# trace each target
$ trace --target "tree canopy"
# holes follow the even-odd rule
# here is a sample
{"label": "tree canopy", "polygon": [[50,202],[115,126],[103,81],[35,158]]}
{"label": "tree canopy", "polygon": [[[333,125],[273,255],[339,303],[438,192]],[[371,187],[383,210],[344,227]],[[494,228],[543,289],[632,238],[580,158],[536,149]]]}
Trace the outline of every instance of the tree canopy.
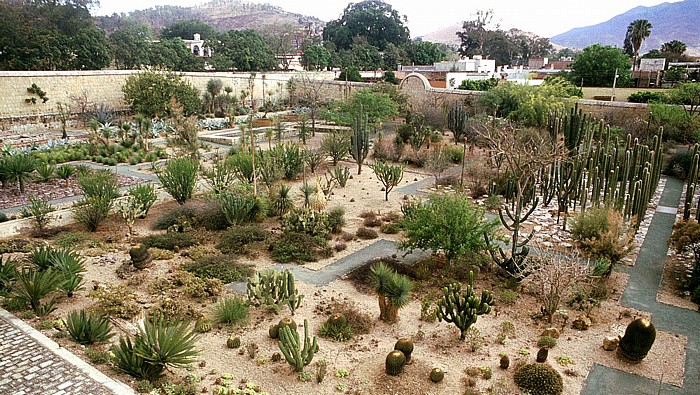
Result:
{"label": "tree canopy", "polygon": [[213,56],[210,61],[214,67],[219,70],[258,71],[275,69],[278,65],[274,54],[269,47],[267,42],[255,31],[251,29],[245,30],[233,30],[216,36],[213,41]]}
{"label": "tree canopy", "polygon": [[623,46],[625,53],[633,58],[633,69],[636,65],[639,56],[639,50],[644,40],[651,35],[652,24],[647,19],[637,19],[628,26]]}
{"label": "tree canopy", "polygon": [[198,90],[176,73],[167,71],[151,70],[145,70],[136,75],[130,76],[122,88],[125,100],[135,113],[145,115],[149,117],[164,117],[170,114],[174,102],[182,105],[185,115],[195,114],[201,106]]}
{"label": "tree canopy", "polygon": [[199,20],[181,20],[175,22],[169,26],[162,29],[160,33],[160,39],[167,39],[179,38],[186,39],[193,39],[195,33],[200,34],[201,40],[206,40],[213,39],[217,32],[215,28],[207,23]]}
{"label": "tree canopy", "polygon": [[377,48],[382,52],[390,42],[397,46],[408,42],[410,38],[409,30],[404,24],[406,17],[402,16],[388,4],[380,0],[369,0],[356,3],[351,3],[347,6],[339,19],[328,22],[323,32],[323,40],[332,42],[338,50],[349,50],[358,37],[366,38],[366,43]]}
{"label": "tree canopy", "polygon": [[578,56],[576,60],[572,65],[572,71],[568,74],[568,78],[574,85],[595,86],[612,86],[615,78],[616,69],[619,76],[616,86],[628,86],[631,81],[631,64],[630,59],[621,49],[610,46],[603,46],[599,44],[595,44],[584,49]]}

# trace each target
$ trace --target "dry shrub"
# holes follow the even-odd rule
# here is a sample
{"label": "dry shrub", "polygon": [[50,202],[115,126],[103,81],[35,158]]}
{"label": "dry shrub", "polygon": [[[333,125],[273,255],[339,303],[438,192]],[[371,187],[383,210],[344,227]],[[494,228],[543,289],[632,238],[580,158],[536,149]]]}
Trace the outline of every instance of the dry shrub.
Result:
{"label": "dry shrub", "polygon": [[343,232],[339,237],[339,239],[345,242],[355,241],[356,237],[354,234],[347,232]]}
{"label": "dry shrub", "polygon": [[375,239],[378,237],[378,233],[374,230],[369,228],[364,227],[360,227],[357,231],[356,233],[357,237],[364,240],[368,240]]}
{"label": "dry shrub", "polygon": [[325,310],[331,314],[340,313],[344,315],[348,324],[352,329],[354,334],[366,334],[370,332],[374,325],[375,321],[371,315],[360,311],[352,302],[344,301],[336,301],[331,302]]}
{"label": "dry shrub", "polygon": [[382,221],[381,218],[380,218],[375,215],[375,216],[364,217],[363,224],[366,227],[377,227],[382,225]]}
{"label": "dry shrub", "polygon": [[465,166],[464,172],[465,178],[465,183],[470,191],[470,195],[473,197],[480,197],[488,193],[489,187],[489,183],[495,178],[495,170],[491,168],[482,162],[468,162]]}
{"label": "dry shrub", "polygon": [[620,212],[608,207],[591,208],[577,216],[571,229],[571,234],[573,239],[584,254],[595,259],[604,258],[613,263],[617,263],[629,253],[632,247],[633,231],[625,220]]}
{"label": "dry shrub", "polygon": [[397,162],[401,159],[404,149],[404,145],[399,141],[394,140],[384,137],[376,142],[373,146],[373,159],[377,161],[393,162]]}

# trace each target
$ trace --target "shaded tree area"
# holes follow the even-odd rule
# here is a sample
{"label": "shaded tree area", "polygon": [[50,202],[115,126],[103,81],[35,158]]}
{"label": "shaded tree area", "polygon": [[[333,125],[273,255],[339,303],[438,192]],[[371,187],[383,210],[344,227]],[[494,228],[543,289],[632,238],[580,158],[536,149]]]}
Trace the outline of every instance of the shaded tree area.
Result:
{"label": "shaded tree area", "polygon": [[617,86],[621,87],[630,85],[632,81],[631,71],[632,65],[629,56],[624,53],[622,49],[610,46],[603,46],[599,44],[595,44],[584,49],[578,56],[576,60],[572,65],[572,71],[567,74],[567,78],[575,85],[580,86],[612,86],[615,79],[615,75],[616,69],[618,74]]}
{"label": "shaded tree area", "polygon": [[96,27],[88,9],[92,2],[80,1],[66,1],[62,2],[42,2],[12,3],[0,2],[0,70],[68,70],[101,69],[109,64],[111,57],[104,33]]}
{"label": "shaded tree area", "polygon": [[247,30],[231,31],[217,35],[212,42],[213,55],[211,59],[212,65],[218,70],[254,71],[275,69],[277,65],[275,55],[261,35],[252,29],[245,29]]}
{"label": "shaded tree area", "polygon": [[160,32],[160,39],[167,39],[179,38],[186,39],[193,39],[194,34],[200,34],[201,40],[209,40],[214,38],[218,32],[214,27],[205,22],[198,20],[187,19],[185,20],[179,20],[168,26],[163,28]]}
{"label": "shaded tree area", "polygon": [[666,66],[668,69],[668,62],[678,62],[689,61],[690,59],[686,54],[687,46],[685,43],[678,40],[673,40],[662,44],[661,49],[653,49],[640,57],[643,58],[649,58],[654,59],[665,58],[667,62]]}
{"label": "shaded tree area", "polygon": [[357,3],[350,3],[345,9],[339,19],[331,21],[326,25],[323,34],[324,41],[332,42],[337,50],[349,50],[359,37],[365,38],[367,44],[375,47],[382,52],[389,44],[400,45],[408,42],[410,37],[408,28],[404,25],[406,18],[402,16],[388,4],[380,0],[368,0]]}

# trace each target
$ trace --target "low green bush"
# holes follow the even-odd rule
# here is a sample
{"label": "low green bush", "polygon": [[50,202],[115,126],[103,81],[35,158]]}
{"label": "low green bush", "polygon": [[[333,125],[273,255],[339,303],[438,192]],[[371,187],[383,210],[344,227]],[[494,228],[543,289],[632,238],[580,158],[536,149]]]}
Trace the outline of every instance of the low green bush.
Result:
{"label": "low green bush", "polygon": [[79,311],[73,311],[68,314],[66,321],[66,327],[68,332],[73,339],[80,344],[85,345],[106,342],[113,334],[108,317],[91,312],[88,313],[83,309]]}
{"label": "low green bush", "polygon": [[248,318],[249,307],[246,299],[239,297],[226,297],[214,306],[214,314],[217,323],[225,325],[233,325],[242,324],[246,322]]}
{"label": "low green bush", "polygon": [[172,232],[170,233],[147,236],[140,239],[140,243],[149,248],[153,247],[172,251],[176,248],[186,248],[198,244],[193,235],[189,233]]}
{"label": "low green bush", "polygon": [[215,278],[220,280],[225,284],[243,280],[253,275],[254,271],[252,265],[239,263],[234,255],[217,255],[205,257],[194,262],[187,263],[183,265],[183,269],[191,273],[200,278]]}
{"label": "low green bush", "polygon": [[223,254],[233,254],[252,255],[255,251],[250,245],[267,240],[270,236],[270,233],[257,225],[247,225],[243,226],[236,226],[232,227],[225,232],[216,246]]}
{"label": "low green bush", "polygon": [[330,249],[325,240],[308,234],[299,232],[285,231],[272,245],[271,253],[274,261],[281,263],[295,262],[300,264],[317,261],[321,256],[330,256]]}
{"label": "low green bush", "polygon": [[219,200],[193,200],[164,213],[154,222],[153,229],[161,230],[165,230],[174,225],[181,224],[185,221],[189,223],[192,227],[210,230],[222,230],[227,229],[229,225],[223,212]]}

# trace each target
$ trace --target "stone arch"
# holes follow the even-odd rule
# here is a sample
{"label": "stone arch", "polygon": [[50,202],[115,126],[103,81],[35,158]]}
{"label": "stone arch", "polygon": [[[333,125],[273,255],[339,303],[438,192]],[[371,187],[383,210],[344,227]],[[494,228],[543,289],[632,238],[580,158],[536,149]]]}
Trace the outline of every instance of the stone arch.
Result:
{"label": "stone arch", "polygon": [[404,93],[416,93],[420,91],[427,91],[431,86],[427,78],[423,74],[417,73],[411,73],[402,80],[399,86],[399,90],[404,91]]}
{"label": "stone arch", "polygon": [[195,45],[193,47],[193,52],[194,56],[200,56],[200,50],[199,46]]}

